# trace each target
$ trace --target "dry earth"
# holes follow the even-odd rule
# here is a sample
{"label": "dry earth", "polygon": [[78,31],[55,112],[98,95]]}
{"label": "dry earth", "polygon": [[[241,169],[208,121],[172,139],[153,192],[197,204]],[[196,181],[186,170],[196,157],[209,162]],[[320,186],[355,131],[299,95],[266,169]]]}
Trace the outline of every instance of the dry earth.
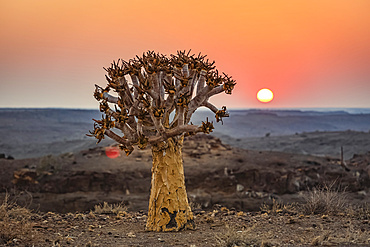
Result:
{"label": "dry earth", "polygon": [[[252,213],[230,210],[224,207],[216,207],[211,211],[194,210],[197,229],[192,231],[170,232],[145,232],[144,227],[147,215],[140,213],[128,213],[123,210],[112,213],[112,207],[109,211],[94,210],[87,214],[79,213],[57,214],[52,212],[36,214],[22,208],[8,206],[6,216],[4,216],[4,203],[0,210],[0,245],[5,246],[194,246],[329,246],[368,246],[370,242],[370,209],[353,211],[346,210],[337,215],[317,214],[301,214],[297,208],[275,204],[275,207]],[[110,205],[105,205],[107,209]]]}
{"label": "dry earth", "polygon": [[[343,168],[338,158],[314,156],[279,152],[246,150],[231,147],[222,143],[219,139],[205,135],[197,135],[184,141],[183,155],[187,190],[190,200],[205,209],[210,209],[215,203],[239,210],[250,211],[257,211],[262,203],[271,203],[273,198],[286,203],[303,201],[304,193],[308,190],[320,185],[335,183],[342,188],[346,189],[353,202],[369,202],[370,174],[370,152],[362,155],[357,155],[352,159],[347,161],[350,172]],[[29,204],[32,209],[44,211],[52,211],[64,213],[89,210],[95,205],[106,201],[110,203],[124,202],[130,210],[135,211],[147,209],[151,177],[151,150],[137,150],[127,157],[124,155],[114,159],[107,158],[103,147],[98,147],[76,153],[69,153],[58,156],[47,156],[40,158],[17,160],[0,159],[1,175],[0,188],[3,195],[7,191],[13,194],[24,191],[31,193],[32,197],[32,203],[28,195],[24,193],[18,197],[18,203]]]}
{"label": "dry earth", "polygon": [[[345,112],[257,111],[232,111],[224,125],[218,124],[214,134],[222,139],[202,135],[186,140],[183,151],[187,190],[196,218],[197,230],[173,233],[152,233],[144,230],[150,185],[151,154],[149,150],[144,151],[136,150],[132,155],[109,159],[105,154],[105,146],[113,142],[105,142],[98,146],[84,135],[92,128],[91,118],[100,118],[99,111],[49,109],[6,109],[0,111],[0,199],[6,198],[6,194],[11,195],[9,201],[0,203],[0,245],[11,246],[307,246],[311,245],[338,246],[369,246],[370,160],[370,114],[349,114]],[[340,165],[340,146],[344,146],[344,157],[349,170]],[[194,123],[204,120],[208,115],[200,111],[194,118]],[[93,207],[107,201],[104,207]],[[12,155],[16,160],[3,159]],[[322,190],[314,190],[319,186],[324,186]],[[330,186],[325,191],[325,184]],[[288,203],[299,203],[292,206]],[[210,112],[210,120],[214,117]]]}
{"label": "dry earth", "polygon": [[[67,153],[62,155],[20,160],[0,159],[1,174],[0,185],[3,199],[7,191],[18,204],[26,207],[19,207],[11,203],[2,205],[0,212],[0,244],[7,246],[305,246],[309,245],[366,246],[370,245],[370,210],[368,206],[370,182],[370,152],[355,156],[346,161],[350,171],[343,168],[338,158],[276,152],[238,149],[224,144],[217,138],[204,135],[197,135],[185,141],[183,150],[187,190],[192,204],[198,230],[166,233],[147,232],[144,230],[150,183],[151,156],[150,150],[136,151],[131,155],[110,159],[106,156],[104,147],[98,147],[75,153]],[[306,209],[315,204],[311,196],[317,186],[334,183],[333,187],[321,194],[320,201],[330,205],[324,210],[314,212]],[[328,200],[327,192],[334,192],[335,196]],[[104,207],[93,207],[104,202],[110,202]],[[299,203],[293,206],[288,205],[293,202]],[[113,206],[114,202],[123,204]],[[340,192],[345,187],[346,193]]]}

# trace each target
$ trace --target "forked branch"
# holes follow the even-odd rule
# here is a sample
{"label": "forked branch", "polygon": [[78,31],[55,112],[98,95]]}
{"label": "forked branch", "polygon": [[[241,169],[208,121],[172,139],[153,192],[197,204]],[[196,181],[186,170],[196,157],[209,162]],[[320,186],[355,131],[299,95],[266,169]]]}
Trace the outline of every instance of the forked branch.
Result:
{"label": "forked branch", "polygon": [[[96,120],[93,131],[89,133],[100,140],[107,136],[118,142],[128,154],[132,152],[132,146],[136,145],[140,148],[145,148],[147,143],[154,144],[165,141],[169,138],[189,133],[194,134],[198,132],[210,133],[214,126],[208,119],[199,126],[189,124],[192,116],[196,109],[202,106],[209,108],[215,115],[216,121],[222,121],[222,117],[228,117],[225,106],[220,110],[208,101],[214,95],[224,92],[230,95],[236,83],[232,78],[225,74],[219,75],[219,72],[215,69],[214,62],[210,62],[204,55],[190,55],[190,52],[178,51],[176,55],[167,56],[149,51],[128,61],[120,60],[112,63],[110,67],[104,69],[107,71],[106,79],[108,83],[105,88],[95,85],[94,97],[100,102],[100,109],[103,114],[103,120]],[[122,136],[113,132],[112,127],[122,131]],[[110,91],[116,92],[117,96],[111,95]]]}

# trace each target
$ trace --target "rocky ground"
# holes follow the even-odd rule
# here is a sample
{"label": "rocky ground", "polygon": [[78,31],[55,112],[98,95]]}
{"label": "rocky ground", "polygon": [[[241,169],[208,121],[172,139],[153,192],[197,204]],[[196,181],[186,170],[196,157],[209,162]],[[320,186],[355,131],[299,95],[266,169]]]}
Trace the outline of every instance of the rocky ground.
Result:
{"label": "rocky ground", "polygon": [[[321,185],[334,183],[347,191],[354,201],[369,202],[370,174],[370,153],[355,156],[347,161],[347,167],[343,167],[339,158],[315,156],[268,151],[261,151],[238,149],[222,143],[219,139],[205,135],[197,135],[187,139],[184,143],[183,154],[187,190],[190,200],[201,205],[203,209],[211,208],[215,203],[240,210],[253,211],[258,210],[262,203],[271,203],[273,198],[287,203],[294,202],[301,202],[306,191]],[[147,209],[151,177],[151,150],[135,150],[128,158],[125,154],[115,159],[107,158],[104,147],[97,147],[76,153],[67,153],[62,155],[20,160],[0,159],[0,166],[2,170],[0,185],[3,195],[6,191],[16,194],[23,191],[31,192],[32,198],[31,208],[43,211],[54,211],[63,213],[88,210],[95,205],[105,201],[111,203],[124,202],[130,210],[134,211]],[[18,201],[28,205],[29,197],[25,194],[18,198]]]}
{"label": "rocky ground", "polygon": [[206,211],[194,209],[196,229],[178,232],[148,232],[144,230],[147,214],[140,212],[127,212],[118,205],[113,206],[107,204],[101,205],[88,213],[73,213],[61,214],[49,212],[36,214],[25,209],[9,204],[0,206],[0,245],[5,246],[190,246],[194,247],[199,246],[368,246],[370,242],[370,207],[351,210],[347,207],[339,213],[333,214],[326,212],[322,214],[309,214],[303,211],[297,206],[275,204],[271,207],[264,207],[260,212],[244,212],[215,205],[213,210]]}
{"label": "rocky ground", "polygon": [[[74,153],[28,159],[0,159],[1,174],[0,185],[2,199],[11,194],[11,201],[22,207],[9,203],[3,203],[0,212],[0,244],[24,246],[123,246],[276,246],[283,245],[291,246],[304,245],[369,245],[369,221],[370,215],[368,206],[370,189],[370,152],[356,155],[345,161],[345,167],[337,156],[317,156],[271,151],[245,150],[224,144],[217,138],[205,135],[197,135],[185,140],[183,151],[187,190],[196,218],[197,230],[174,233],[153,233],[144,231],[150,184],[151,155],[150,150],[136,150],[128,157],[123,155],[115,159],[107,158],[104,147],[97,147]],[[315,188],[335,196],[332,201],[344,203],[330,205],[330,210],[313,211]],[[95,206],[107,202],[105,210]],[[328,203],[327,195],[320,198]],[[293,206],[289,203],[298,203]]]}

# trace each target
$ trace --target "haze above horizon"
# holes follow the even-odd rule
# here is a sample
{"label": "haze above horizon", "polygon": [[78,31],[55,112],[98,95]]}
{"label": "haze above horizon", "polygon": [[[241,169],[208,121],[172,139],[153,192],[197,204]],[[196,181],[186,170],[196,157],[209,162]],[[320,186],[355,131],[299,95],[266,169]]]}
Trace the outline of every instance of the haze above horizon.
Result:
{"label": "haze above horizon", "polygon": [[[112,61],[120,58],[127,60],[150,50],[169,55],[179,50],[191,50],[196,54],[200,52],[207,55],[210,60],[215,60],[218,69],[232,76],[238,82],[231,96],[222,94],[211,99],[219,109],[224,105],[231,109],[254,108],[370,108],[370,14],[370,1],[316,0],[294,2],[277,0],[251,1],[200,1],[172,2],[164,5],[162,1],[70,1],[48,1],[44,0],[28,1],[0,1],[0,76],[0,107],[63,108],[98,109],[98,104],[93,96],[94,84],[104,85],[105,81],[103,67],[108,67]],[[255,96],[260,88],[270,88],[274,93],[274,100],[266,104],[260,103]]]}

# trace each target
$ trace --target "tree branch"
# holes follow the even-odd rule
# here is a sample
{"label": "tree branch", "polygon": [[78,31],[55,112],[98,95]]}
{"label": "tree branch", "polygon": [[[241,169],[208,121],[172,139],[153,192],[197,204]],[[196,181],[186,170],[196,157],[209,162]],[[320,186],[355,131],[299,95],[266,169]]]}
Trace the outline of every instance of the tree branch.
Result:
{"label": "tree branch", "polygon": [[133,144],[129,141],[119,136],[112,131],[108,129],[106,129],[104,133],[106,135],[117,142],[126,146],[132,145]]}
{"label": "tree branch", "polygon": [[186,124],[189,123],[190,119],[191,119],[192,115],[198,107],[199,107],[208,99],[207,96],[208,92],[211,91],[210,87],[208,86],[204,87],[199,93],[197,91],[197,94],[190,102],[188,106],[188,110],[187,117],[185,122]]}
{"label": "tree branch", "polygon": [[106,92],[104,92],[103,95],[103,100],[104,98],[107,102],[112,103],[113,103],[117,104],[118,102],[118,97],[113,96]]}
{"label": "tree branch", "polygon": [[118,79],[120,84],[123,86],[124,90],[124,99],[123,97],[126,107],[129,108],[132,106],[134,101],[128,85],[126,80],[125,77],[121,77],[119,78]]}
{"label": "tree branch", "polygon": [[136,75],[130,75],[132,83],[133,83],[133,98],[136,99],[137,99],[138,95],[138,91],[136,87],[139,87],[139,83],[138,79]]}
{"label": "tree branch", "polygon": [[[165,141],[170,137],[190,132],[195,133],[200,132],[209,133],[214,127],[208,120],[200,126],[189,125],[193,113],[201,106],[205,106],[215,113],[217,121],[227,116],[226,107],[219,110],[212,104],[208,102],[209,98],[224,91],[230,95],[235,83],[228,75],[219,76],[213,62],[209,62],[204,56],[189,55],[189,53],[179,52],[169,58],[152,52],[144,53],[142,57],[136,56],[136,58],[111,64],[111,68],[105,69],[108,73],[106,77],[109,85],[104,89],[97,85],[93,96],[100,102],[100,110],[106,114],[105,118],[94,125],[93,136],[100,140],[106,135],[127,147],[125,151],[129,152],[133,150],[132,145],[137,145],[141,148],[145,148],[148,139],[151,144],[160,141]],[[125,136],[121,137],[112,131],[113,126],[121,130]],[[112,89],[118,93],[118,98],[108,93]],[[115,111],[109,108],[109,104],[116,104]],[[175,115],[170,123],[170,116],[174,111]]]}
{"label": "tree branch", "polygon": [[196,92],[197,94],[205,87],[206,75],[207,72],[205,70],[201,70],[200,75],[199,73],[199,78],[197,84],[197,90]]}
{"label": "tree branch", "polygon": [[202,132],[201,128],[199,126],[193,125],[183,125],[170,129],[166,130],[165,135],[166,136],[154,136],[149,138],[148,141],[149,143],[154,144],[158,142],[164,141],[171,137],[183,134],[184,133],[195,133]]}
{"label": "tree branch", "polygon": [[217,107],[210,103],[210,102],[207,101],[203,103],[202,106],[204,106],[210,109],[212,112],[217,113],[218,109]]}
{"label": "tree branch", "polygon": [[159,87],[159,94],[160,102],[164,102],[164,94],[165,96],[164,85],[163,80],[164,76],[164,72],[162,71],[160,71],[158,75]]}
{"label": "tree branch", "polygon": [[150,108],[149,111],[150,116],[153,122],[155,127],[160,135],[163,135],[165,131],[165,129],[161,121],[161,119],[156,118],[154,115],[152,108]]}
{"label": "tree branch", "polygon": [[133,129],[126,123],[123,124],[119,123],[116,122],[115,124],[116,128],[120,129],[129,141],[133,142],[137,139],[136,130]]}
{"label": "tree branch", "polygon": [[209,93],[208,91],[207,97],[209,98],[224,91],[223,85],[220,85],[220,86],[213,88]]}
{"label": "tree branch", "polygon": [[177,112],[178,110],[178,117],[177,122],[178,120],[177,126],[181,126],[184,125],[184,107],[180,106],[179,105]]}

